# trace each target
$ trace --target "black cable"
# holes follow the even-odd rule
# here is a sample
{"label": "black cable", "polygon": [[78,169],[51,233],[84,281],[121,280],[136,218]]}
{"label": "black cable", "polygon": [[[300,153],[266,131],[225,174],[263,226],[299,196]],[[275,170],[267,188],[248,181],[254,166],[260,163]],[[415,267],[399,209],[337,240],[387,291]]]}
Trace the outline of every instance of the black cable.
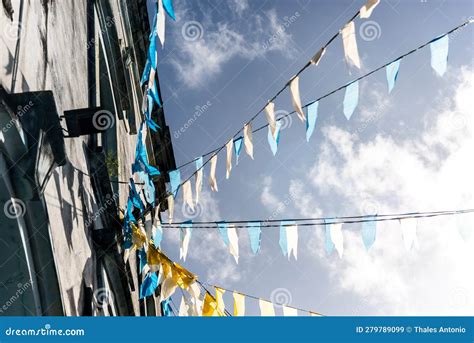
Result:
{"label": "black cable", "polygon": [[[370,222],[387,221],[399,220],[415,218],[429,218],[441,216],[455,215],[473,213],[474,209],[466,209],[464,210],[443,211],[429,212],[416,212],[400,214],[367,215],[355,216],[332,217],[316,218],[279,219],[277,220],[251,220],[225,221],[226,224],[230,224],[253,223],[257,222],[264,223],[270,223],[266,225],[260,225],[261,228],[280,227],[282,222],[288,221],[292,221],[296,222],[301,221],[306,223],[299,223],[298,226],[320,226],[328,224],[346,224]],[[200,228],[216,228],[219,221],[213,222],[197,222],[193,223],[193,229]],[[179,228],[182,223],[164,224],[160,224],[164,228]],[[235,225],[234,228],[247,228],[247,225]],[[272,224],[277,222],[280,224]]]}

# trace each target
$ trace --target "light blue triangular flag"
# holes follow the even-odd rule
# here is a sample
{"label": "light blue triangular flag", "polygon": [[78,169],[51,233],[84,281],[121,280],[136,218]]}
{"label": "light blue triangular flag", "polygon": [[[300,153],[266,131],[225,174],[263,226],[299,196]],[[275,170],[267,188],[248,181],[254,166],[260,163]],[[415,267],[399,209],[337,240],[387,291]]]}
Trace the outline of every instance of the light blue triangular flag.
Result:
{"label": "light blue triangular flag", "polygon": [[156,50],[157,30],[157,23],[156,16],[155,16],[149,37],[150,45],[149,43],[148,54],[148,59],[150,60],[151,66],[155,71],[157,69],[156,60]]}
{"label": "light blue triangular flag", "polygon": [[225,244],[227,246],[229,245],[228,230],[228,225],[226,222],[222,221],[223,222],[218,222],[216,223],[218,227],[219,233]]}
{"label": "light blue triangular flag", "polygon": [[163,6],[165,10],[168,14],[173,20],[176,20],[175,14],[173,6],[172,0],[163,0]]}
{"label": "light blue triangular flag", "polygon": [[203,158],[202,156],[198,158],[197,158],[195,163],[196,169],[197,170],[201,169],[203,165]]}
{"label": "light blue triangular flag", "polygon": [[161,303],[161,305],[163,316],[164,317],[171,316],[173,312],[172,311],[170,303],[171,302],[171,298],[169,298],[165,300]]}
{"label": "light blue triangular flag", "polygon": [[235,140],[234,141],[234,147],[236,158],[236,164],[238,164],[240,154],[242,149],[243,143],[243,137],[240,137]]}
{"label": "light blue triangular flag", "polygon": [[163,237],[163,229],[161,225],[161,224],[157,226],[156,230],[155,235],[153,238],[154,244],[156,247],[160,247]]}
{"label": "light blue triangular flag", "polygon": [[344,109],[343,110],[345,115],[348,121],[350,119],[354,111],[357,106],[359,97],[359,88],[358,81],[355,81],[347,86],[346,89],[343,105]]}
{"label": "light blue triangular flag", "polygon": [[247,228],[250,240],[251,246],[251,248],[254,254],[256,254],[260,251],[261,233],[261,223],[259,222],[251,222],[247,223]]}
{"label": "light blue triangular flag", "polygon": [[288,254],[288,248],[286,230],[286,226],[296,225],[294,221],[281,221],[280,226],[280,233],[279,244],[284,255],[287,256]]}
{"label": "light blue triangular flag", "polygon": [[178,169],[179,170],[174,170],[169,172],[169,175],[171,192],[173,195],[175,199],[177,194],[177,193],[180,183],[181,183],[180,170]]}
{"label": "light blue triangular flag", "polygon": [[157,287],[158,285],[158,276],[154,273],[148,273],[143,281],[141,286],[140,289],[140,299],[143,299],[144,297],[151,296]]}
{"label": "light blue triangular flag", "polygon": [[[367,250],[372,246],[375,240],[376,236],[376,222],[375,220],[373,221],[363,222],[362,225],[362,238],[365,246]],[[376,217],[374,216],[373,217],[369,217],[366,219],[375,219]]]}
{"label": "light blue triangular flag", "polygon": [[449,36],[447,35],[434,39],[430,44],[431,56],[431,66],[436,72],[439,76],[443,76],[447,68],[447,64],[449,47]]}
{"label": "light blue triangular flag", "polygon": [[308,142],[310,138],[313,133],[318,115],[318,110],[319,102],[317,101],[307,106],[306,111],[306,138]]}
{"label": "light blue triangular flag", "polygon": [[278,148],[279,141],[280,137],[280,133],[281,123],[278,119],[275,123],[275,140],[273,137],[270,126],[268,126],[268,132],[267,139],[269,144],[271,148],[271,150],[274,156],[276,155]]}
{"label": "light blue triangular flag", "polygon": [[401,59],[399,59],[389,64],[386,68],[386,76],[388,84],[388,92],[391,93],[392,89],[393,89],[398,76],[400,64]]}
{"label": "light blue triangular flag", "polygon": [[330,228],[330,224],[331,224],[335,221],[331,219],[326,219],[325,221],[324,219],[325,227],[325,246],[327,254],[329,255],[333,252],[334,248],[334,244],[331,237]]}
{"label": "light blue triangular flag", "polygon": [[144,249],[139,249],[141,250],[138,250],[139,259],[140,263],[140,274],[147,263],[147,255]]}
{"label": "light blue triangular flag", "polygon": [[145,67],[143,71],[143,73],[141,78],[140,85],[142,86],[146,83],[148,82],[150,74],[151,68],[151,64],[149,59],[147,59]]}

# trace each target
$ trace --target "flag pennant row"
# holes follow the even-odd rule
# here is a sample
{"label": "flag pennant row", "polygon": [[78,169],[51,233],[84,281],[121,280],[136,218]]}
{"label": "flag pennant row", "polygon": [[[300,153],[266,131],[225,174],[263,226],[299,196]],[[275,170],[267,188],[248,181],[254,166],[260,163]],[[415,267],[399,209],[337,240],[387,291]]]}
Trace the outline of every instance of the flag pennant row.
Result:
{"label": "flag pennant row", "polygon": [[446,71],[447,67],[448,56],[449,46],[449,35],[445,35],[435,39],[430,43],[431,57],[431,65],[433,69],[434,69],[438,76],[443,76]]}

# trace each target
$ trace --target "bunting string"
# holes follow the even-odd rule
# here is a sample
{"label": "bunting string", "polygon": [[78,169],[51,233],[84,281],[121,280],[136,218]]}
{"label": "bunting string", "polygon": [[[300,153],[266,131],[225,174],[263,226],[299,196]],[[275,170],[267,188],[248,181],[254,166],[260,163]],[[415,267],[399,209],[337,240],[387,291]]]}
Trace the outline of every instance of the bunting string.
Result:
{"label": "bunting string", "polygon": [[[235,228],[246,228],[248,227],[247,223],[261,223],[260,227],[266,227],[270,228],[279,227],[281,222],[305,222],[303,223],[298,223],[298,226],[325,226],[329,220],[333,224],[347,224],[373,222],[393,221],[407,219],[431,218],[435,217],[473,213],[474,209],[464,209],[462,210],[452,210],[425,212],[416,212],[393,214],[376,214],[353,216],[321,217],[315,218],[278,219],[245,220],[225,221],[205,221],[193,222],[193,229],[216,228],[220,223],[233,224]],[[162,223],[161,226],[165,228],[180,228],[183,224],[190,223],[188,222],[170,224]],[[234,225],[236,224],[243,224],[241,225]]]}
{"label": "bunting string", "polygon": [[[424,48],[434,42],[456,31],[473,22],[473,20],[471,19],[457,26],[445,33],[430,40],[407,52],[372,70],[363,75],[358,77],[347,83],[337,88],[302,106],[302,108],[306,108],[330,96],[331,95],[358,83],[359,81],[404,58]],[[183,182],[178,185],[176,189],[180,189],[184,183],[192,178],[195,174],[206,166],[211,160],[215,156],[221,152],[226,146],[229,141],[228,139],[225,144],[194,159],[181,165],[177,169],[179,170],[203,157],[212,156],[208,159],[198,168]],[[265,105],[262,109],[253,116],[251,118],[244,126],[246,126],[254,120],[260,113],[264,112],[267,105]],[[273,101],[277,97],[278,97],[294,78],[294,76],[275,96],[271,98],[269,102]],[[271,124],[267,123],[250,132],[255,133],[260,131],[269,126]],[[240,139],[240,137],[236,137],[242,132],[243,128],[242,126],[232,137],[233,140]],[[277,121],[279,121],[298,112],[295,110],[285,115],[281,116]],[[303,72],[306,68],[312,64],[310,60],[296,75],[297,76]]]}
{"label": "bunting string", "polygon": [[[206,285],[210,287],[221,289],[227,292],[234,294],[239,294],[247,298],[253,299],[259,301],[263,300],[275,306],[283,306],[299,311],[307,313],[312,315],[323,316],[325,316],[324,315],[318,312],[311,310],[304,309],[292,306],[286,304],[276,303],[270,300],[251,295],[237,291],[224,288],[220,286],[212,285],[207,283],[203,283],[198,280],[197,282],[202,286]],[[205,287],[204,289],[208,292],[209,292]],[[226,312],[230,314],[226,309]]]}

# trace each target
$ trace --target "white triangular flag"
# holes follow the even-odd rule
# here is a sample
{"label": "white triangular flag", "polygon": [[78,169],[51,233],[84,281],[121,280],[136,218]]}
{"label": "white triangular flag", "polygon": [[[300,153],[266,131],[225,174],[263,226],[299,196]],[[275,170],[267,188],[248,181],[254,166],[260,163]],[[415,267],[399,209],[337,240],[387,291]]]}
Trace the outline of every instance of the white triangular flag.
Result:
{"label": "white triangular flag", "polygon": [[226,179],[229,179],[231,170],[232,170],[232,164],[233,146],[233,138],[231,138],[226,145],[226,155],[227,159],[226,164]]}
{"label": "white triangular flag", "polygon": [[286,306],[282,306],[283,310],[283,311],[284,316],[298,316],[298,312],[297,309],[290,307]]}
{"label": "white triangular flag", "polygon": [[366,4],[360,9],[360,18],[362,19],[366,19],[370,17],[372,13],[372,12],[378,4],[379,4],[380,0],[368,0]]}
{"label": "white triangular flag", "polygon": [[189,306],[189,310],[188,312],[189,316],[201,316],[202,314],[202,310],[203,302],[200,298],[201,293],[201,289],[198,283],[196,282],[195,282],[189,286],[188,291],[191,297],[191,306]]}
{"label": "white triangular flag", "polygon": [[190,180],[187,180],[183,185],[183,199],[184,203],[188,205],[191,210],[194,211],[194,206],[193,201],[191,184]]}
{"label": "white triangular flag", "polygon": [[267,301],[262,299],[259,299],[259,304],[261,316],[275,316],[275,313],[273,303]]}
{"label": "white triangular flag", "polygon": [[157,21],[156,25],[157,33],[163,47],[165,40],[165,14],[163,6],[162,0],[158,0],[158,10],[156,19]]}
{"label": "white triangular flag", "polygon": [[170,270],[170,273],[166,276],[162,276],[162,274],[160,271],[160,279],[164,280],[163,281],[159,280],[158,283],[161,284],[161,296],[160,298],[162,302],[172,296],[175,292],[175,291],[178,286],[172,276],[172,272]]}
{"label": "white triangular flag", "polygon": [[291,80],[290,85],[290,90],[292,99],[292,103],[295,110],[298,115],[299,119],[303,122],[307,121],[306,120],[306,117],[302,109],[302,108],[299,90],[299,76],[296,76]]}
{"label": "white triangular flag", "polygon": [[408,218],[404,219],[401,219],[400,222],[405,248],[409,251],[415,246],[416,248],[418,244],[417,241],[417,235],[416,231],[417,227],[417,218]]}
{"label": "white triangular flag", "polygon": [[274,104],[273,102],[269,102],[265,108],[265,112],[268,123],[272,134],[273,138],[275,138],[276,129],[276,125],[274,109]]}
{"label": "white triangular flag", "polygon": [[182,317],[184,316],[188,316],[188,307],[185,300],[184,296],[182,296],[180,305],[179,309],[178,316]]}
{"label": "white triangular flag", "polygon": [[229,225],[227,231],[229,243],[229,252],[233,255],[236,262],[237,263],[238,263],[239,255],[238,236],[236,228],[232,225]]}
{"label": "white triangular flag", "polygon": [[217,192],[218,190],[216,176],[215,177],[216,172],[217,158],[217,154],[215,154],[211,157],[210,164],[210,169],[209,184],[211,188],[211,190]]}
{"label": "white triangular flag", "polygon": [[286,233],[287,245],[288,259],[290,259],[290,256],[292,252],[295,259],[296,260],[297,259],[297,255],[298,235],[298,230],[297,225],[287,225],[289,226],[285,226]]}
{"label": "white triangular flag", "polygon": [[174,214],[174,198],[172,194],[171,193],[168,197],[168,222],[171,223],[172,223]]}
{"label": "white triangular flag", "polygon": [[325,48],[321,48],[313,57],[310,62],[312,64],[317,66],[319,63],[321,59],[324,55],[326,50]]}
{"label": "white triangular flag", "polygon": [[252,132],[252,127],[251,123],[247,123],[244,127],[244,145],[246,153],[253,159],[254,159],[253,154]]}
{"label": "white triangular flag", "polygon": [[196,201],[196,205],[198,204],[199,200],[200,193],[202,188],[203,173],[202,162],[202,157],[200,157],[196,162],[196,167],[197,169],[196,174],[195,185]]}
{"label": "white triangular flag", "polygon": [[180,238],[181,242],[180,249],[180,259],[186,260],[189,245],[191,236],[192,234],[192,228],[188,226],[186,227],[180,227]]}
{"label": "white triangular flag", "polygon": [[340,257],[342,258],[343,252],[343,241],[342,228],[342,224],[340,223],[338,224],[331,224],[330,227],[330,233],[331,239]]}
{"label": "white triangular flag", "polygon": [[360,69],[360,62],[355,32],[355,26],[352,21],[347,23],[341,31],[343,43],[345,57],[347,64],[351,64]]}

